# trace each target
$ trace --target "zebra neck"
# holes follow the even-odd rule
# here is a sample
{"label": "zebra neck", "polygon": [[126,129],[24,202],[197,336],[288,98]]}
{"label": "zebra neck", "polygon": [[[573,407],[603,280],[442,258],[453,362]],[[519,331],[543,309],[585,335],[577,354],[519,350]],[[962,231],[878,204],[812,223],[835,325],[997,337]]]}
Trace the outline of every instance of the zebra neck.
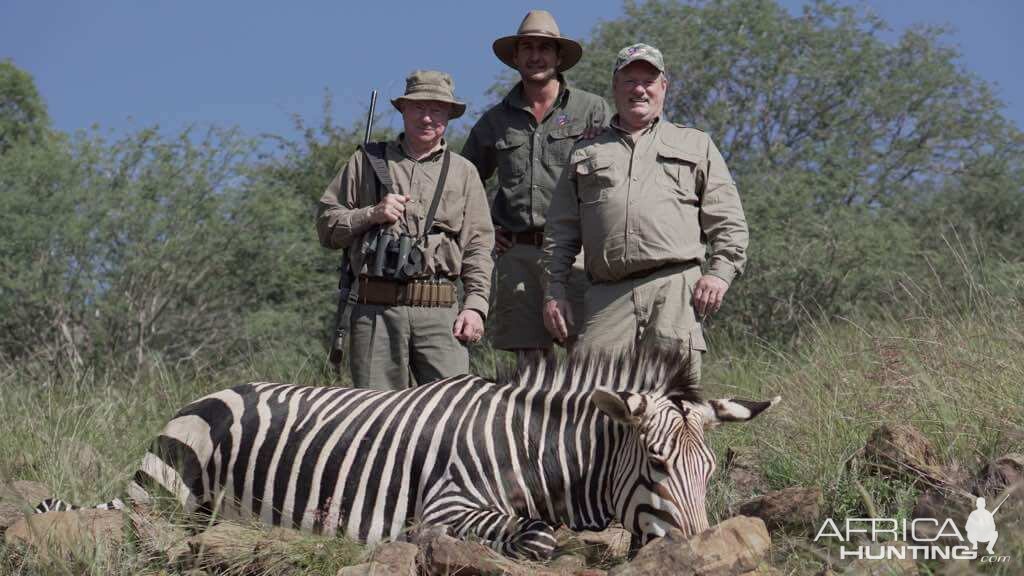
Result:
{"label": "zebra neck", "polygon": [[510,429],[512,453],[524,456],[513,458],[509,477],[521,480],[518,486],[511,486],[516,514],[542,519],[555,525],[563,523],[573,529],[603,529],[614,517],[612,492],[614,480],[620,477],[619,446],[627,433],[626,429],[598,411],[591,401],[589,392],[540,389],[519,389],[510,399],[516,404],[523,419],[523,439],[519,442]]}

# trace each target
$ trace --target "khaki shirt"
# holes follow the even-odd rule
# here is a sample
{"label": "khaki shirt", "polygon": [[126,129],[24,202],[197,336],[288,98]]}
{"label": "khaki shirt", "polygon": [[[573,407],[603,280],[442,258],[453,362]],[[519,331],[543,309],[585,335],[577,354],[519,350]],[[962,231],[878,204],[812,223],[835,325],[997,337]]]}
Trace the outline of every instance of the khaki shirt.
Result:
{"label": "khaki shirt", "polygon": [[615,127],[615,118],[611,128],[594,139],[580,142],[572,151],[570,165],[560,181],[548,215],[544,247],[549,284],[547,298],[564,298],[566,281],[575,255],[583,248],[587,273],[593,282],[611,282],[671,264],[692,261],[703,263],[710,243],[708,272],[730,283],[744,268],[748,238],[748,231],[738,192],[719,150],[705,132],[658,120],[634,141],[630,135]]}
{"label": "khaki shirt", "polygon": [[[425,246],[424,276],[461,277],[465,294],[464,308],[474,309],[486,318],[493,264],[491,253],[494,242],[493,227],[489,217],[486,195],[474,166],[458,154],[452,153],[449,170],[441,200],[436,213],[432,232],[428,234]],[[318,203],[317,230],[321,245],[334,249],[362,246],[362,235],[371,229],[370,213],[377,201],[376,177],[363,151],[359,148],[328,187]],[[440,174],[446,144],[442,141],[438,149],[420,161],[416,161],[406,154],[400,138],[388,143],[386,149],[387,164],[395,193],[408,196],[403,219],[394,225],[407,233],[419,237],[422,233]],[[366,271],[359,248],[350,250],[351,267],[362,275]]]}
{"label": "khaki shirt", "polygon": [[484,182],[498,171],[498,189],[492,205],[492,217],[496,226],[514,232],[543,227],[546,221],[546,214],[557,182],[568,161],[569,155],[578,137],[591,125],[607,126],[612,114],[609,106],[602,97],[571,87],[560,76],[561,90],[552,107],[539,125],[523,95],[522,83],[517,84],[501,102],[488,110],[474,126],[461,153],[475,165]]}

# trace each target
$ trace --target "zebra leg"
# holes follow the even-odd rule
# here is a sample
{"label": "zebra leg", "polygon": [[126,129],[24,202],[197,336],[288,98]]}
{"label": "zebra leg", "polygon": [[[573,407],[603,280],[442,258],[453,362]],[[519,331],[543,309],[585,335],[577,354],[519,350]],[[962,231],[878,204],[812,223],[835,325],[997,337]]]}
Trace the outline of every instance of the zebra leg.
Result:
{"label": "zebra leg", "polygon": [[549,559],[556,545],[553,527],[541,520],[510,515],[498,510],[490,509],[466,509],[448,522],[461,538],[477,537],[494,549],[510,557],[541,561]]}

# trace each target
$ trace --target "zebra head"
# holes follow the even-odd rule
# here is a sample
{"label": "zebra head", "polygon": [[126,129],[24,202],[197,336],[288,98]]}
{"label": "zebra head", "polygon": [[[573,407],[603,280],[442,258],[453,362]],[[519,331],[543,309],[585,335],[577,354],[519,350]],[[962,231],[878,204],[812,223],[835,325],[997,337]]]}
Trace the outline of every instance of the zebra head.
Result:
{"label": "zebra head", "polygon": [[600,411],[625,428],[618,460],[619,465],[612,483],[612,499],[619,521],[638,538],[640,547],[676,528],[686,535],[696,534],[709,527],[705,504],[707,484],[716,467],[714,455],[705,440],[704,431],[724,421],[747,421],[778,402],[779,396],[768,402],[755,402],[739,400],[700,400],[691,387],[684,392],[668,391],[627,392],[598,389],[593,392],[592,400]]}

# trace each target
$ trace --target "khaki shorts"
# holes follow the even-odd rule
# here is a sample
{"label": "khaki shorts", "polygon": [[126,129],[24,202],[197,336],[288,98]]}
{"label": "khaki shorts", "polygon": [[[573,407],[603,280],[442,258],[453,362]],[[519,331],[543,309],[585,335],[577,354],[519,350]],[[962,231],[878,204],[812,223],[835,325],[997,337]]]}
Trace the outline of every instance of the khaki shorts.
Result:
{"label": "khaki shorts", "polygon": [[[541,284],[543,252],[541,248],[528,244],[516,244],[496,260],[494,288],[488,331],[493,346],[498,349],[507,350],[545,348],[551,347],[553,340],[543,324],[544,289]],[[573,314],[573,325],[569,325],[569,336],[578,335],[583,319],[583,297],[589,284],[583,271],[582,253],[576,260],[569,281],[567,295]]]}
{"label": "khaki shorts", "polygon": [[701,354],[707,350],[701,324],[697,322],[692,302],[692,289],[703,273],[698,265],[688,266],[670,266],[642,278],[592,285],[586,293],[583,331],[579,338],[579,347],[584,350],[618,351],[627,346],[653,346],[665,349],[676,348],[689,355],[691,371],[699,383],[701,364]]}

